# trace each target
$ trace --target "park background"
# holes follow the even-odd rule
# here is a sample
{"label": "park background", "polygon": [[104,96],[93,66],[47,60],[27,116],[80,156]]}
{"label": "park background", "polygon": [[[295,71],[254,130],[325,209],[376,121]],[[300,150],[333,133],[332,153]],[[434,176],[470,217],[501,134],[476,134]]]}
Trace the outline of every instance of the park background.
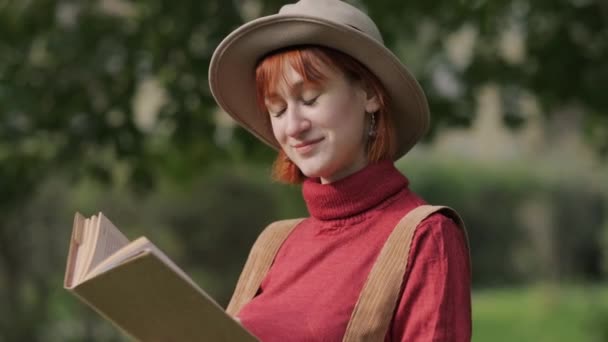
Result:
{"label": "park background", "polygon": [[[235,126],[213,103],[206,80],[210,56],[222,37],[243,22],[276,11],[285,2],[273,0],[88,0],[0,0],[0,341],[125,341],[117,330],[61,287],[74,211],[92,215],[101,210],[131,238],[145,234],[183,267],[209,293],[225,306],[253,239],[272,220],[307,215],[298,187],[279,184],[269,179],[269,166],[275,153]],[[608,341],[608,2],[601,0],[495,0],[447,1],[353,0],[377,21],[387,44],[419,79],[429,98],[433,127],[424,141],[396,164],[410,179],[412,188],[433,203],[453,206],[467,222],[472,250],[474,341]]]}

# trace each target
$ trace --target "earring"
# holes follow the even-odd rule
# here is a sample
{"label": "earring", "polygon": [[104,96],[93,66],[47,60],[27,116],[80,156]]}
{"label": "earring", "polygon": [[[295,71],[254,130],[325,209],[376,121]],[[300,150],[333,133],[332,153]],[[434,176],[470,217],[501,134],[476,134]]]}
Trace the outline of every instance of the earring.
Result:
{"label": "earring", "polygon": [[375,125],[375,113],[371,113],[370,125],[368,133],[368,136],[373,138],[374,137],[376,136]]}

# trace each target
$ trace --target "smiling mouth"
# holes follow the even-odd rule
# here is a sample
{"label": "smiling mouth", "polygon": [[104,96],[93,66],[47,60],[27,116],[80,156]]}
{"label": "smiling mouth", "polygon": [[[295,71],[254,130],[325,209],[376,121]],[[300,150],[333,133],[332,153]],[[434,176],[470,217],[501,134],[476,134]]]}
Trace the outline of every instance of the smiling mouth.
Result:
{"label": "smiling mouth", "polygon": [[307,152],[312,149],[315,145],[324,139],[323,137],[320,138],[307,141],[305,141],[291,146],[295,149],[295,150],[302,153]]}

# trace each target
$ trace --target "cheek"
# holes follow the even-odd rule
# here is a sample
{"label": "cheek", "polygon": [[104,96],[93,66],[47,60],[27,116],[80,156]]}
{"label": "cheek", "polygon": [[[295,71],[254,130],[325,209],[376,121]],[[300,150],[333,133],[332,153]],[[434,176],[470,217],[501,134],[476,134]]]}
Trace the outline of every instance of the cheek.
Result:
{"label": "cheek", "polygon": [[336,123],[342,132],[349,135],[348,139],[351,140],[356,137],[362,136],[365,124],[365,112],[363,107],[359,106],[358,102],[345,103],[336,119]]}
{"label": "cheek", "polygon": [[282,134],[283,131],[281,127],[281,123],[277,121],[271,119],[270,121],[273,134],[275,138],[278,142],[282,144],[283,135]]}
{"label": "cheek", "polygon": [[356,99],[345,97],[333,103],[328,107],[330,115],[326,118],[327,124],[340,130],[349,130],[360,119],[362,119],[364,111],[360,109],[358,105],[355,101]]}

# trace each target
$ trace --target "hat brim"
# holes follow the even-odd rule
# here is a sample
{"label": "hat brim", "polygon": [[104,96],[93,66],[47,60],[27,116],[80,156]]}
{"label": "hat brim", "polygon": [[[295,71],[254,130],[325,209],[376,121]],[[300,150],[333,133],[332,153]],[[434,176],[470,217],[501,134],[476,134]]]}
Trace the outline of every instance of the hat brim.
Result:
{"label": "hat brim", "polygon": [[397,148],[395,159],[399,158],[408,152],[424,135],[428,129],[430,119],[428,104],[424,93],[416,80],[394,54],[380,43],[366,34],[354,28],[317,18],[280,14],[276,14],[254,20],[240,27],[224,39],[215,51],[210,64],[209,81],[212,93],[219,105],[238,123],[268,145],[278,150],[280,146],[274,137],[272,129],[259,110],[256,97],[255,68],[258,61],[270,52],[291,46],[304,45],[317,45],[332,48],[348,54],[363,64],[381,80],[390,97],[391,110],[396,128]]}

